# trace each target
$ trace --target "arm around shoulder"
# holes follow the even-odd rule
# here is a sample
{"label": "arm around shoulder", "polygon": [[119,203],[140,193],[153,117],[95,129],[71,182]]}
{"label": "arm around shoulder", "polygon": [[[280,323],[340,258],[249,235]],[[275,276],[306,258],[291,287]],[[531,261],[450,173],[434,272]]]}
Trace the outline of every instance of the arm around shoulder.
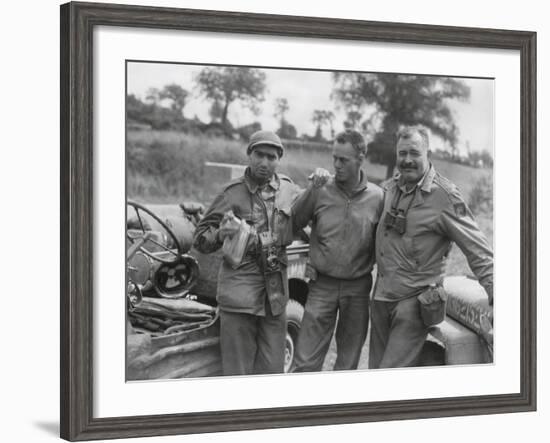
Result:
{"label": "arm around shoulder", "polygon": [[317,188],[310,184],[294,201],[292,205],[292,214],[293,224],[295,229],[300,229],[306,226],[312,219],[317,198],[318,190]]}

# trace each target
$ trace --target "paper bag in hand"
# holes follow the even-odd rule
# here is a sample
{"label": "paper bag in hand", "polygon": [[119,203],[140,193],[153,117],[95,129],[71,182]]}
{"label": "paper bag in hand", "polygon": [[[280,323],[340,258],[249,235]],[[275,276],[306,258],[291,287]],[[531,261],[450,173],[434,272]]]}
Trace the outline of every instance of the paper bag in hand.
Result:
{"label": "paper bag in hand", "polygon": [[246,251],[249,239],[252,229],[245,221],[238,218],[230,211],[224,218],[220,226],[224,226],[226,224],[238,225],[238,232],[231,237],[225,237],[222,248],[223,256],[227,263],[234,268],[237,268],[241,264]]}

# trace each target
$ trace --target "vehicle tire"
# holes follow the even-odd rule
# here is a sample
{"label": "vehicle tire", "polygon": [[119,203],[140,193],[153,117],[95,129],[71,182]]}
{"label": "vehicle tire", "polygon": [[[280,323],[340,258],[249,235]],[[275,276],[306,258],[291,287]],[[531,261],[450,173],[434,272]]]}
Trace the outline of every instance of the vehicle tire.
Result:
{"label": "vehicle tire", "polygon": [[435,339],[430,336],[429,335],[424,344],[420,355],[417,364],[419,366],[436,366],[445,365],[445,350],[444,345]]}
{"label": "vehicle tire", "polygon": [[284,372],[292,372],[294,367],[294,358],[295,348],[297,341],[298,333],[301,327],[304,310],[303,306],[295,300],[290,299],[287,304],[286,308],[287,322],[287,330],[285,342],[285,355]]}

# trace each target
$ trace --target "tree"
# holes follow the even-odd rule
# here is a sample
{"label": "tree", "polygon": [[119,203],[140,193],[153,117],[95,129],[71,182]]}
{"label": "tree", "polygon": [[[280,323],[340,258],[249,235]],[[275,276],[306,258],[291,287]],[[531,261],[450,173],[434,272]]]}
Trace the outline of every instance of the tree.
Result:
{"label": "tree", "polygon": [[297,131],[294,125],[293,125],[289,123],[285,120],[283,120],[280,127],[276,132],[276,133],[280,138],[285,139],[296,139],[297,137]]}
{"label": "tree", "polygon": [[206,67],[201,70],[195,78],[199,93],[208,99],[218,103],[221,107],[221,124],[228,127],[228,113],[229,107],[234,101],[239,101],[256,115],[259,114],[258,104],[264,100],[265,82],[265,73],[258,69],[250,68],[228,67]]}
{"label": "tree", "polygon": [[212,122],[218,122],[221,120],[223,113],[223,107],[220,102],[219,100],[214,100],[211,105],[209,112]]}
{"label": "tree", "polygon": [[362,123],[364,128],[377,119],[380,123],[372,142],[368,146],[368,154],[373,161],[387,165],[387,177],[392,175],[395,164],[395,155],[396,133],[401,126],[419,124],[427,127],[436,135],[449,142],[451,148],[456,147],[458,130],[448,103],[452,99],[465,100],[469,98],[470,88],[461,81],[445,77],[408,75],[402,74],[349,73],[340,72],[333,74],[334,85],[333,98],[347,110],[356,112],[371,109],[370,119]]}
{"label": "tree", "polygon": [[144,114],[147,113],[149,106],[144,103],[138,98],[133,94],[129,94],[126,98],[126,109],[127,115],[129,119],[141,122],[144,120],[143,117]]}
{"label": "tree", "polygon": [[324,115],[323,111],[319,110],[314,110],[313,113],[312,118],[312,122],[316,125],[316,129],[314,137],[315,142],[316,141],[321,141],[323,140],[322,133],[322,126],[324,123]]}
{"label": "tree", "polygon": [[286,112],[290,109],[289,107],[288,100],[285,98],[277,98],[275,102],[275,106],[276,110],[275,111],[274,116],[279,119],[282,127],[285,120],[285,116]]}
{"label": "tree", "polygon": [[173,83],[165,86],[158,94],[159,100],[169,100],[171,103],[171,109],[183,118],[183,109],[186,103],[189,92],[177,84]]}
{"label": "tree", "polygon": [[359,112],[354,110],[351,110],[347,112],[347,118],[344,124],[345,127],[351,129],[357,129],[357,127],[363,115]]}
{"label": "tree", "polygon": [[128,119],[135,122],[147,124],[154,129],[164,130],[169,129],[174,129],[183,130],[184,120],[181,111],[176,110],[172,107],[163,107],[159,105],[160,101],[160,90],[152,88],[147,93],[146,98],[147,102],[144,102],[132,94],[127,95],[126,102],[126,107]]}
{"label": "tree", "polygon": [[277,98],[275,101],[275,110],[274,117],[278,118],[280,123],[279,129],[276,132],[279,137],[285,139],[297,139],[297,132],[296,128],[285,119],[285,115],[290,108],[288,102],[287,98]]}
{"label": "tree", "polygon": [[155,88],[149,88],[146,93],[146,98],[145,96],[146,101],[148,104],[158,106],[158,105],[160,101],[160,93],[159,89]]}
{"label": "tree", "polygon": [[330,128],[330,133],[332,140],[335,136],[335,133],[333,124],[335,117],[334,113],[331,111],[324,111],[325,113],[325,120],[328,124]]}
{"label": "tree", "polygon": [[262,126],[260,122],[254,122],[243,126],[236,128],[236,132],[240,135],[241,139],[246,140],[244,141],[249,141],[250,138],[252,134],[262,129]]}
{"label": "tree", "polygon": [[484,167],[488,168],[492,168],[493,166],[493,162],[494,162],[492,154],[487,150],[482,150],[480,156],[480,158],[482,162]]}
{"label": "tree", "polygon": [[331,137],[334,137],[334,132],[333,125],[334,115],[332,111],[322,110],[314,110],[312,117],[312,122],[317,125],[315,136],[314,138],[319,141],[323,141],[324,139],[322,136],[322,127],[329,124],[331,133]]}

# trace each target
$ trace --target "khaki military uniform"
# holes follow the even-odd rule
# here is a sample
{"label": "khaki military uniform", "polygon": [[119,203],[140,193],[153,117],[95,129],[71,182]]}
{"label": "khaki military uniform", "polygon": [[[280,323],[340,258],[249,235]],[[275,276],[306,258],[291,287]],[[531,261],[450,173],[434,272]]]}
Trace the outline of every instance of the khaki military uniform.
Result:
{"label": "khaki military uniform", "polygon": [[227,184],[208,209],[197,227],[194,238],[194,246],[203,253],[211,253],[222,247],[218,233],[221,220],[227,211],[232,210],[235,216],[253,226],[257,233],[271,231],[277,234],[280,251],[279,259],[282,264],[282,270],[284,291],[280,297],[267,298],[264,274],[260,267],[256,237],[249,243],[243,262],[236,268],[223,261],[218,274],[217,301],[220,309],[221,331],[221,349],[224,374],[228,375],[258,373],[283,373],[286,329],[286,319],[285,310],[288,299],[288,283],[286,275],[286,258],[285,247],[292,242],[291,204],[299,190],[288,177],[275,174],[262,189],[251,180],[247,168],[245,175]]}
{"label": "khaki military uniform", "polygon": [[[401,181],[399,174],[382,185],[386,193],[383,213],[376,235],[376,259],[378,270],[372,307],[372,326],[369,357],[369,368],[412,366],[416,364],[427,335],[427,329],[421,319],[417,296],[427,289],[429,285],[442,283],[448,255],[454,241],[467,257],[470,268],[492,298],[493,278],[493,255],[492,250],[455,185],[439,174],[431,165],[423,178],[413,189],[407,191]],[[406,217],[404,233],[399,233],[397,229],[387,226],[386,215],[392,211],[392,207]]]}
{"label": "khaki military uniform", "polygon": [[372,285],[371,273],[374,263],[374,237],[382,209],[383,193],[379,187],[368,182],[361,172],[361,180],[357,187],[349,194],[333,181],[320,188],[310,187],[294,203],[292,212],[295,228],[301,228],[311,221],[310,251],[309,258],[316,275],[310,281],[307,301],[295,353],[295,371],[321,371],[334,331],[338,350],[334,370],[348,370],[357,368],[362,347],[366,339],[369,316],[369,295]]}

